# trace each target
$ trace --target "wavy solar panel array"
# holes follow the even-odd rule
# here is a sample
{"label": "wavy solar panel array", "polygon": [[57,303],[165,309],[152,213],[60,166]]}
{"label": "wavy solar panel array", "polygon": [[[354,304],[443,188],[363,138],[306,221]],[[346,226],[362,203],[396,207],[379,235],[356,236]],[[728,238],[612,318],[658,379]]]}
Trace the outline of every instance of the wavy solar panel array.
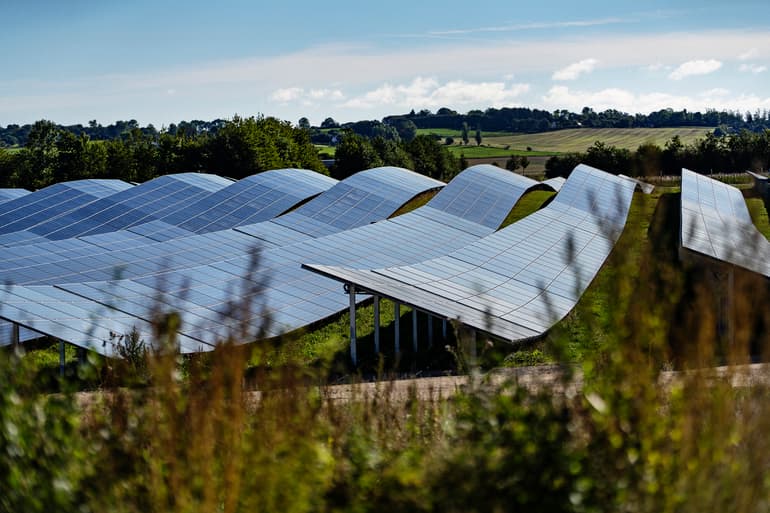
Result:
{"label": "wavy solar panel array", "polygon": [[[538,182],[486,164],[470,168],[459,175],[424,206],[392,219],[262,252],[258,268],[251,273],[252,284],[267,283],[260,290],[260,299],[266,306],[265,311],[253,309],[247,323],[254,329],[267,327],[268,316],[272,321],[271,336],[316,322],[345,308],[347,301],[336,282],[302,269],[301,262],[311,260],[366,267],[409,263],[440,255],[466,245],[496,230],[525,191],[544,187]],[[229,326],[220,313],[228,306],[233,291],[240,290],[249,274],[250,258],[246,250],[239,257],[209,265],[170,271],[118,283],[84,283],[59,285],[63,289],[113,305],[124,311],[146,318],[148,299],[164,294],[169,307],[181,311],[185,325],[184,333],[201,340],[212,341],[225,336]]]}
{"label": "wavy solar panel array", "polygon": [[30,191],[24,189],[8,188],[0,188],[0,203],[2,203],[22,197],[30,194]]}
{"label": "wavy solar panel array", "polygon": [[39,236],[26,230],[31,227],[68,213],[95,201],[132,188],[130,184],[117,180],[81,180],[57,184],[0,204],[0,233],[5,240],[5,244],[21,244],[31,240],[45,240]]}
{"label": "wavy solar panel array", "polygon": [[[32,265],[24,265],[18,257],[3,261],[4,268],[1,272],[6,281],[29,283],[62,283],[114,278],[115,264],[125,264],[124,273],[137,276],[155,275],[173,258],[180,267],[190,267],[201,263],[242,257],[254,246],[257,239],[242,232],[227,230],[167,241],[130,250],[115,251],[77,256],[68,252],[83,248],[65,249],[56,254],[42,248],[38,255],[33,254]],[[440,187],[442,183],[406,170],[397,168],[377,168],[354,175],[288,214],[277,219],[270,231],[263,235],[262,244],[276,246],[285,240],[310,239],[317,235],[336,232],[352,226],[364,225],[390,215],[410,199],[423,192]],[[36,331],[56,335],[47,331],[46,321],[69,322],[78,316],[68,315],[70,309],[51,309],[51,305],[72,305],[78,308],[89,298],[69,294],[61,288],[47,287],[21,287],[16,285],[7,287],[2,298],[0,317]],[[103,340],[81,329],[78,336],[67,340],[71,343],[100,350],[94,340]],[[49,310],[36,311],[36,302],[28,299],[29,294],[37,298],[50,296],[50,300],[40,303]],[[91,320],[99,326],[111,325],[110,313]],[[143,314],[155,292],[151,293],[142,298]],[[297,223],[290,225],[285,222],[284,217],[291,217]],[[118,321],[114,332],[125,327]],[[188,343],[183,350],[195,350]],[[79,242],[67,240],[62,242],[74,244]],[[228,236],[233,244],[226,245]],[[211,317],[221,317],[217,311]]]}
{"label": "wavy solar panel array", "polygon": [[[80,205],[60,215],[49,217],[34,225],[24,228],[26,244],[48,240],[59,240],[127,229],[162,217],[165,212],[174,211],[182,206],[208,195],[232,183],[232,181],[213,175],[190,173],[163,176],[85,204]],[[14,232],[0,236],[0,245],[20,245],[17,238],[22,234],[15,229]]]}
{"label": "wavy solar panel array", "polygon": [[[106,234],[99,240],[93,237],[87,238],[87,245],[80,240],[69,239],[52,243],[3,250],[5,258],[0,261],[0,279],[19,285],[54,284],[149,276],[165,270],[181,269],[244,256],[254,247],[275,247],[356,226],[365,225],[391,215],[402,205],[420,193],[442,186],[443,183],[401,168],[378,168],[358,173],[340,182],[288,214],[256,224],[149,244],[138,245],[132,235],[122,231]],[[115,246],[98,251],[93,244],[99,245],[104,240],[126,245],[120,249]]]}
{"label": "wavy solar panel array", "polygon": [[727,262],[770,277],[770,243],[755,227],[741,192],[737,188],[683,168],[682,172],[680,245],[683,249],[721,261]]}
{"label": "wavy solar panel array", "polygon": [[572,173],[549,206],[509,226],[447,255],[411,265],[368,269],[312,264],[305,264],[306,268],[355,287],[360,291],[390,298],[443,318],[458,319],[465,324],[507,340],[514,341],[540,336],[573,308],[607,258],[625,224],[636,184],[632,181],[611,175],[581,164]]}

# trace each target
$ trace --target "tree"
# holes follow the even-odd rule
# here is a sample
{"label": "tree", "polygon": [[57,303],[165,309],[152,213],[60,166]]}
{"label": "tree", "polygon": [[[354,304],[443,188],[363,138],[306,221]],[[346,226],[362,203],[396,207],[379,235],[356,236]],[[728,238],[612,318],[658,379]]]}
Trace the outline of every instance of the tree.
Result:
{"label": "tree", "polygon": [[454,144],[454,138],[451,136],[447,136],[445,139],[445,143],[443,144],[450,146]]}
{"label": "tree", "polygon": [[506,163],[505,167],[507,170],[514,171],[520,167],[520,161],[518,157],[514,154],[512,154],[510,158],[506,161]]}
{"label": "tree", "polygon": [[307,117],[301,117],[298,121],[298,127],[302,129],[310,129],[311,127],[310,123]]}
{"label": "tree", "polygon": [[482,133],[480,128],[477,128],[476,130],[475,139],[477,146],[480,146],[482,141]]}
{"label": "tree", "polygon": [[530,162],[527,156],[521,156],[519,159],[519,164],[524,172],[529,165],[530,165]]}
{"label": "tree", "polygon": [[335,153],[335,163],[332,169],[332,177],[339,179],[343,179],[351,175],[360,171],[382,166],[383,162],[369,140],[348,130],[344,133]]}
{"label": "tree", "polygon": [[327,117],[321,124],[321,128],[328,129],[335,128],[339,128],[340,125],[333,118],[329,117]]}
{"label": "tree", "polygon": [[401,140],[406,141],[411,141],[417,134],[417,127],[414,122],[408,119],[404,118],[400,118],[394,121],[394,126]]}
{"label": "tree", "polygon": [[242,178],[265,170],[284,168],[302,168],[325,172],[325,168],[310,140],[309,131],[293,127],[289,121],[281,121],[271,117],[256,117],[242,118],[236,115],[232,120],[227,121],[207,145],[210,156],[209,169],[234,178]]}
{"label": "tree", "polygon": [[469,166],[469,164],[464,154],[465,153],[461,153],[459,163],[459,167],[461,171],[467,169]]}
{"label": "tree", "polygon": [[559,176],[567,178],[575,167],[583,161],[584,157],[581,153],[568,153],[567,154],[552,156],[546,161],[545,168],[545,172],[546,178],[553,178]]}
{"label": "tree", "polygon": [[421,174],[441,180],[449,181],[461,170],[457,159],[447,148],[431,137],[427,135],[419,135],[409,142],[404,143],[406,151],[408,152],[414,162],[414,166],[413,170]]}
{"label": "tree", "polygon": [[405,149],[403,144],[392,140],[388,140],[381,137],[377,137],[371,140],[371,144],[383,163],[383,165],[400,167],[408,169],[414,169],[414,163],[410,155]]}
{"label": "tree", "polygon": [[462,140],[464,145],[467,145],[469,141],[469,128],[467,122],[463,122],[462,127]]}

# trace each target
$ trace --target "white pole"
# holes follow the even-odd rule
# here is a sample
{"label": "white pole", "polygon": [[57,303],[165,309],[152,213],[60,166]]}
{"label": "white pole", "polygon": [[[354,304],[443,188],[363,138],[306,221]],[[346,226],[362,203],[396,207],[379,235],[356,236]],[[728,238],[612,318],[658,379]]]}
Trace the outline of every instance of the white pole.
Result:
{"label": "white pole", "polygon": [[353,365],[357,365],[356,336],[356,316],[355,305],[356,307],[355,298],[355,284],[349,284],[349,292],[350,304],[349,308],[350,312],[350,354]]}

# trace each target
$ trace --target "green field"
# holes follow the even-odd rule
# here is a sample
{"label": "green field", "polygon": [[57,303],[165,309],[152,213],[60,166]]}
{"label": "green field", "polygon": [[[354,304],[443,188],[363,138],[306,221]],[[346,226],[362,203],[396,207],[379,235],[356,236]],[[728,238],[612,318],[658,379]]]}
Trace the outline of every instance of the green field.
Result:
{"label": "green field", "polygon": [[446,130],[420,129],[417,133],[434,133],[443,137],[452,136],[456,142],[448,148],[457,155],[464,154],[467,159],[508,157],[513,154],[521,156],[548,156],[571,152],[583,152],[597,141],[613,146],[634,150],[644,143],[654,143],[661,147],[674,136],[678,135],[684,144],[689,144],[711,132],[712,128],[698,128],[684,127],[677,128],[591,129],[593,128],[570,129],[528,134],[516,134],[500,132],[483,132],[481,147],[476,145],[472,133],[469,145],[461,145],[460,131]]}
{"label": "green field", "polygon": [[561,130],[541,133],[491,136],[483,138],[482,144],[498,147],[510,146],[515,149],[525,149],[529,146],[533,151],[554,153],[575,152],[582,152],[597,141],[601,141],[608,145],[635,150],[640,144],[650,142],[663,147],[674,135],[678,135],[684,144],[689,144],[711,132],[714,128],[700,128],[684,127],[680,128],[663,128],[597,129],[589,128]]}
{"label": "green field", "polygon": [[[453,129],[443,128],[427,128],[423,129],[417,128],[417,135],[435,135],[446,138],[447,137],[452,137],[461,141],[462,137],[462,131]],[[500,132],[486,131],[482,130],[482,137],[484,138],[489,137],[510,136],[517,135],[513,132]],[[470,141],[473,141],[475,136],[475,130],[469,130],[468,134]]]}

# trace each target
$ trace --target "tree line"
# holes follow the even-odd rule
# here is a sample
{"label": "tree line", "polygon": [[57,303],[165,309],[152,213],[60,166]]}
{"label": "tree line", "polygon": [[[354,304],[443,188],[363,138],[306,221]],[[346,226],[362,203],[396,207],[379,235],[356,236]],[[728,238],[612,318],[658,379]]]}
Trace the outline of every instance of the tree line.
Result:
{"label": "tree line", "polygon": [[[462,130],[465,126],[473,130],[523,132],[530,133],[581,127],[600,128],[644,128],[698,126],[715,127],[718,133],[736,132],[744,129],[757,132],[770,128],[770,113],[767,109],[750,112],[708,110],[703,113],[684,110],[663,109],[646,114],[629,114],[613,109],[597,112],[587,106],[577,113],[562,109],[551,111],[522,107],[479,110],[471,110],[464,114],[445,107],[434,112],[424,109],[418,112],[387,116],[380,120],[367,120],[339,123],[329,116],[318,126],[312,126],[306,117],[301,117],[296,127],[309,131],[312,143],[336,145],[345,129],[369,138],[381,137],[385,139],[409,141],[417,135],[417,129],[443,129]],[[87,125],[78,124],[56,127],[77,136],[85,135],[92,141],[121,139],[128,132],[139,130],[145,137],[158,138],[164,134],[191,137],[204,136],[215,137],[220,130],[228,125],[229,121],[224,119],[183,121],[158,129],[151,124],[144,126],[133,120],[120,120],[105,126],[92,119]],[[4,128],[0,125],[0,147],[25,147],[35,124],[9,124]]]}
{"label": "tree line", "polygon": [[409,140],[397,140],[376,136],[371,139],[357,134],[351,130],[347,130],[342,135],[336,149],[335,163],[332,169],[332,176],[338,179],[342,179],[360,170],[386,165],[406,168],[439,180],[448,181],[467,166],[467,162],[454,156],[447,148],[432,137],[425,135],[418,135]]}
{"label": "tree line", "polygon": [[578,163],[584,163],[617,174],[625,174],[639,177],[665,175],[680,175],[682,167],[703,173],[732,173],[750,170],[762,172],[767,171],[770,164],[770,129],[756,133],[746,130],[735,133],[710,133],[690,144],[684,144],[678,136],[674,136],[661,147],[652,143],[642,144],[634,151],[609,145],[598,141],[583,153],[570,153],[551,157],[546,163],[546,177],[567,176]]}
{"label": "tree line", "polygon": [[163,174],[186,172],[207,172],[239,179],[264,170],[295,167],[328,173],[311,141],[307,131],[293,126],[290,122],[262,116],[243,118],[236,115],[233,119],[217,122],[215,129],[201,129],[195,125],[182,125],[160,132],[144,129],[133,123],[124,126],[124,131],[114,138],[106,140],[93,139],[85,131],[77,134],[50,121],[42,120],[35,123],[29,129],[25,145],[19,149],[0,149],[0,186],[36,189],[61,181],[91,178],[111,178],[134,182],[141,182]]}
{"label": "tree line", "polygon": [[562,109],[551,111],[523,107],[507,108],[496,109],[472,110],[463,114],[447,108],[441,108],[434,113],[426,109],[417,112],[413,110],[408,114],[388,116],[382,120],[385,125],[396,126],[400,123],[411,122],[418,129],[448,129],[461,130],[464,125],[489,131],[525,132],[530,133],[573,128],[645,128],[694,126],[719,127],[723,131],[738,131],[742,129],[759,131],[770,127],[770,113],[767,109],[750,112],[708,110],[704,113],[684,110],[663,109],[646,114],[629,114],[613,109],[597,112],[586,106],[578,113]]}

